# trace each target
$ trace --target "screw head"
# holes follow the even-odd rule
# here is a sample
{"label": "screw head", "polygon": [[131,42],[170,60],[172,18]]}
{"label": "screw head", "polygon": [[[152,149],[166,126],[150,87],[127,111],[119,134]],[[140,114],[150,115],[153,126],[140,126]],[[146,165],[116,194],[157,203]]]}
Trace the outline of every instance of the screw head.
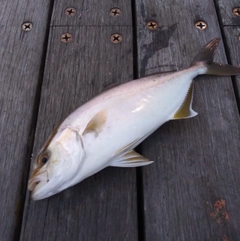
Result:
{"label": "screw head", "polygon": [[30,22],[26,22],[22,24],[22,30],[25,31],[31,31],[32,30],[33,24]]}
{"label": "screw head", "polygon": [[118,43],[122,42],[122,35],[118,34],[112,34],[110,38],[111,42],[114,43]]}
{"label": "screw head", "polygon": [[198,21],[195,23],[195,27],[200,30],[201,30],[201,31],[206,29],[207,27],[207,23],[203,21]]}
{"label": "screw head", "polygon": [[240,7],[237,7],[233,9],[233,14],[236,16],[240,17]]}
{"label": "screw head", "polygon": [[118,8],[112,8],[110,11],[110,16],[117,17],[121,15],[121,10]]}
{"label": "screw head", "polygon": [[150,30],[156,30],[158,27],[158,23],[155,21],[148,21],[146,25],[146,27]]}
{"label": "screw head", "polygon": [[71,16],[70,17],[75,15],[76,13],[76,9],[71,7],[65,9],[65,13],[67,16]]}
{"label": "screw head", "polygon": [[68,43],[72,41],[72,35],[69,33],[65,33],[61,35],[61,41],[64,43]]}

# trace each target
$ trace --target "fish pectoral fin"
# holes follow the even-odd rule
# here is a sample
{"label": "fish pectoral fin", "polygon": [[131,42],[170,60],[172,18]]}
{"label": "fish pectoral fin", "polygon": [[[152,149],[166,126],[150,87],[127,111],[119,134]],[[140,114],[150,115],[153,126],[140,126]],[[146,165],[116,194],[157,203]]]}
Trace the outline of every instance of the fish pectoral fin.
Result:
{"label": "fish pectoral fin", "polygon": [[197,115],[198,113],[193,110],[192,109],[193,90],[193,81],[190,86],[187,94],[184,101],[180,107],[174,115],[172,119],[173,120],[180,119],[184,119],[193,117]]}
{"label": "fish pectoral fin", "polygon": [[111,162],[110,166],[119,167],[135,167],[144,166],[153,163],[153,161],[150,161],[146,158],[139,154],[133,150],[130,150],[123,155],[119,156],[115,159],[113,159],[112,164]]}
{"label": "fish pectoral fin", "polygon": [[107,118],[107,111],[105,110],[101,110],[103,111],[98,112],[89,122],[86,127],[82,135],[84,135],[90,132],[94,132],[96,136],[102,131],[104,125],[105,125]]}

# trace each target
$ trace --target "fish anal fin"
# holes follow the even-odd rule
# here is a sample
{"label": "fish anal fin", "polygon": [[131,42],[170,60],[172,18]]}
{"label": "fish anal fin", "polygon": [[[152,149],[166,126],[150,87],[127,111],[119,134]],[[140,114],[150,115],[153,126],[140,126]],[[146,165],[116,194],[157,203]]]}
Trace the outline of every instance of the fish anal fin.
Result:
{"label": "fish anal fin", "polygon": [[192,106],[193,92],[193,82],[192,82],[189,88],[188,92],[184,101],[180,107],[174,115],[172,119],[174,120],[177,119],[184,119],[193,117],[197,115],[197,113],[196,112],[192,110]]}
{"label": "fish anal fin", "polygon": [[90,132],[94,132],[96,136],[97,135],[102,131],[104,125],[105,125],[107,118],[107,111],[105,110],[101,110],[103,111],[98,112],[89,122],[86,127],[82,135],[84,135]]}
{"label": "fish anal fin", "polygon": [[119,156],[115,159],[113,159],[112,164],[111,162],[110,166],[119,167],[135,167],[144,166],[153,163],[153,161],[150,161],[146,158],[142,156],[138,153],[133,150],[130,150],[123,155],[119,157]]}

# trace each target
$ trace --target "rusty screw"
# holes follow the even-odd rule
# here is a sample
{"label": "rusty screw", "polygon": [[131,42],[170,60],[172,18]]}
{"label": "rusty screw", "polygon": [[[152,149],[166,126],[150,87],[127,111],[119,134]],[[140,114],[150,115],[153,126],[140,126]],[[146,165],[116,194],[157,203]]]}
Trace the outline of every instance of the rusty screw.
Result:
{"label": "rusty screw", "polygon": [[239,17],[240,15],[240,7],[237,7],[233,9],[233,11],[234,15]]}
{"label": "rusty screw", "polygon": [[158,23],[155,21],[148,21],[146,25],[149,30],[156,30],[158,26]]}
{"label": "rusty screw", "polygon": [[122,42],[122,35],[118,34],[112,34],[110,38],[111,42],[114,43],[118,43]]}
{"label": "rusty screw", "polygon": [[32,30],[33,24],[30,22],[26,22],[22,24],[22,30],[25,31],[31,31]]}
{"label": "rusty screw", "polygon": [[68,43],[72,41],[72,35],[69,33],[65,33],[61,35],[61,41],[64,43]]}
{"label": "rusty screw", "polygon": [[110,16],[116,17],[120,15],[121,15],[121,10],[118,8],[112,8],[110,11]]}
{"label": "rusty screw", "polygon": [[65,14],[68,16],[74,16],[76,13],[76,9],[74,8],[68,8],[65,10]]}
{"label": "rusty screw", "polygon": [[198,21],[195,23],[195,27],[200,30],[205,30],[207,27],[207,23],[203,21]]}

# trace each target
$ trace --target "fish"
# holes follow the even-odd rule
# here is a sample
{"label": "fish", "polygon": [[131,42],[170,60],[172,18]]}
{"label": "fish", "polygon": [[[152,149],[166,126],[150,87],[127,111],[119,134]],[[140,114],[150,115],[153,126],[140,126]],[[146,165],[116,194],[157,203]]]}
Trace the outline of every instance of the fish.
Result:
{"label": "fish", "polygon": [[192,109],[193,95],[193,80],[196,76],[205,74],[212,75],[236,75],[240,74],[240,67],[229,65],[220,64],[213,62],[214,53],[220,41],[220,38],[215,38],[205,45],[196,56],[189,68],[174,72],[163,74],[159,73],[125,83],[107,90],[101,93],[81,106],[68,116],[52,133],[42,148],[34,161],[32,171],[28,183],[28,188],[31,192],[31,198],[34,200],[40,200],[56,194],[82,181],[88,177],[96,173],[109,166],[120,167],[138,167],[148,165],[154,162],[134,151],[134,148],[163,124],[170,120],[185,119],[194,117],[198,114]]}

